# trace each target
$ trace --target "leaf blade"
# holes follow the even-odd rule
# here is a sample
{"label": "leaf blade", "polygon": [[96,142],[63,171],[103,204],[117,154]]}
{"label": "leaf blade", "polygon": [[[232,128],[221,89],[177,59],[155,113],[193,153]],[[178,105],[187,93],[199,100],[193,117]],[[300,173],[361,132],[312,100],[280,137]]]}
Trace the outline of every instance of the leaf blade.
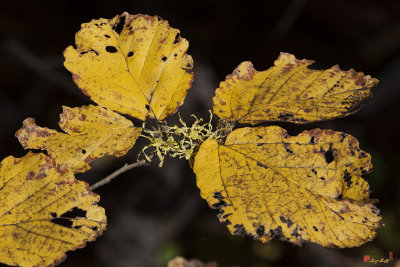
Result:
{"label": "leaf blade", "polygon": [[[66,49],[64,53],[65,60],[64,65],[73,75],[74,80],[78,87],[94,101],[100,105],[121,113],[127,114],[142,120],[149,117],[161,120],[176,111],[179,106],[183,104],[187,91],[191,86],[193,79],[192,69],[194,64],[191,56],[186,54],[188,47],[188,42],[179,36],[179,30],[170,27],[167,21],[162,20],[156,16],[138,15],[132,15],[125,13],[110,20],[102,19],[94,20],[89,23],[82,24],[82,28],[76,35],[77,50],[71,46]],[[115,25],[122,26],[122,30],[118,32],[114,31]]]}
{"label": "leaf blade", "polygon": [[47,150],[48,154],[63,168],[68,168],[75,172],[83,172],[90,169],[89,163],[92,161],[105,155],[124,156],[135,143],[141,132],[141,128],[134,127],[131,121],[114,112],[98,106],[89,105],[76,108],[63,107],[63,112],[60,116],[60,126],[65,132],[64,134],[48,128],[37,126],[33,118],[29,118],[25,120],[21,129],[17,131],[16,135],[24,149],[38,149]]}
{"label": "leaf blade", "polygon": [[[374,238],[376,234],[376,229],[382,225],[381,218],[377,215],[378,211],[369,197],[368,183],[360,176],[372,169],[369,155],[360,149],[354,137],[329,130],[316,129],[304,132],[296,136],[289,136],[281,127],[271,126],[269,127],[241,128],[232,132],[227,138],[224,144],[219,144],[215,141],[208,140],[202,144],[195,159],[194,170],[202,197],[206,199],[210,207],[219,209],[219,221],[226,223],[230,233],[245,235],[267,242],[274,237],[300,245],[305,241],[314,242],[326,247],[347,247],[358,246]],[[325,152],[333,150],[334,160],[326,159]]]}
{"label": "leaf blade", "polygon": [[244,123],[256,124],[266,121],[284,121],[301,124],[347,116],[358,111],[363,101],[370,96],[371,90],[379,81],[360,72],[356,72],[352,69],[348,71],[342,71],[337,65],[325,70],[313,70],[311,65],[315,62],[308,60],[298,60],[293,55],[286,53],[281,53],[274,66],[265,71],[256,71],[250,62],[244,62],[239,65],[232,74],[227,76],[225,81],[221,83],[213,100],[213,112],[222,119]]}
{"label": "leaf blade", "polygon": [[[104,230],[106,226],[106,219],[104,209],[96,204],[99,200],[99,196],[89,191],[88,186],[85,182],[77,181],[71,171],[67,170],[62,171],[57,168],[52,160],[43,154],[35,154],[30,152],[21,158],[7,157],[0,164],[0,199],[5,200],[0,202],[0,261],[9,265],[30,266],[47,266],[51,264],[58,264],[66,258],[65,251],[72,250],[85,246],[86,241],[94,241]],[[84,216],[79,217],[73,216],[63,218],[68,211],[75,208],[84,212]],[[55,219],[63,219],[69,222],[71,226],[64,226],[57,223]]]}

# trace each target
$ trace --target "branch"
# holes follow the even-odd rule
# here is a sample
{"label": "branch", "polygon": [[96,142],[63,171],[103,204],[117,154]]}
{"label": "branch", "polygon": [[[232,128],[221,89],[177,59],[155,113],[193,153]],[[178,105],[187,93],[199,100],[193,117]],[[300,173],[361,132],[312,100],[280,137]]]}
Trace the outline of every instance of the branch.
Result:
{"label": "branch", "polygon": [[[89,187],[90,190],[94,190],[104,185],[109,183],[115,178],[121,174],[134,168],[139,167],[144,165],[148,165],[153,158],[155,154],[154,155],[154,151],[151,155],[146,157],[146,159],[141,160],[131,164],[126,164],[106,177],[99,181]],[[187,149],[189,146],[189,144],[185,144],[184,147]]]}
{"label": "branch", "polygon": [[[109,183],[115,178],[121,174],[134,168],[146,165],[150,164],[149,163],[146,159],[142,159],[144,160],[141,160],[131,164],[126,164],[119,169],[115,171],[106,177],[101,180],[90,186],[90,190],[94,190],[97,189],[97,188]],[[149,158],[152,159],[154,155],[150,155]]]}

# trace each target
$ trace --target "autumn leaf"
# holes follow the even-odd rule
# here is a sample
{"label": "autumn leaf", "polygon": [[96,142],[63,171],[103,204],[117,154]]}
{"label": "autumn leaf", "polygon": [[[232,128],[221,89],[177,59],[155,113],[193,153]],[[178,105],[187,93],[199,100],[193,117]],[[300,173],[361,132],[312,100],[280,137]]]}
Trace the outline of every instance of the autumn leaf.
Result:
{"label": "autumn leaf", "polygon": [[[61,171],[56,167],[52,160],[43,154],[35,154],[30,152],[22,158],[7,157],[0,164],[0,262],[10,265],[27,266],[45,266],[58,264],[66,258],[65,253],[69,250],[74,250],[85,246],[86,241],[94,241],[97,236],[101,235],[106,226],[106,218],[104,209],[96,204],[99,200],[99,196],[91,192],[86,183],[75,179],[72,172],[65,169]],[[74,216],[73,212],[77,212],[78,216]]]}
{"label": "autumn leaf", "polygon": [[98,106],[89,105],[76,108],[63,107],[63,112],[60,116],[60,127],[67,133],[62,133],[51,129],[37,126],[33,118],[29,118],[24,121],[21,129],[17,131],[16,135],[22,145],[26,149],[38,149],[47,150],[49,156],[53,158],[63,168],[67,168],[75,172],[73,173],[87,171],[90,167],[88,163],[105,155],[122,156],[134,145],[141,132],[141,128],[134,127],[131,121],[114,112]]}
{"label": "autumn leaf", "polygon": [[73,75],[74,82],[96,103],[111,110],[130,115],[139,119],[143,120],[147,117],[156,118],[160,120],[164,119],[167,115],[172,114],[182,105],[187,92],[191,85],[193,77],[192,71],[193,63],[191,56],[186,54],[188,47],[188,41],[180,37],[179,30],[170,27],[167,21],[163,20],[156,16],[138,15],[131,15],[126,12],[111,19],[99,19],[83,24],[81,29],[76,35],[76,49],[70,45],[64,52],[65,60],[64,65]]}
{"label": "autumn leaf", "polygon": [[180,256],[178,256],[168,262],[168,267],[216,267],[218,266],[216,262],[204,263],[199,260],[195,259],[188,260]]}
{"label": "autumn leaf", "polygon": [[361,150],[355,138],[342,132],[316,129],[304,132],[296,136],[289,136],[285,130],[277,126],[236,129],[229,135],[223,145],[213,140],[207,140],[201,146],[195,158],[194,169],[202,197],[206,199],[211,207],[219,209],[219,221],[226,223],[231,233],[250,236],[265,243],[274,237],[300,245],[305,241],[317,243],[326,247],[351,247],[358,246],[374,238],[377,230],[382,224],[378,209],[374,205],[374,200],[369,199],[368,184],[360,175],[370,172],[372,168],[369,154]]}
{"label": "autumn leaf", "polygon": [[348,71],[343,71],[336,65],[326,70],[313,70],[313,60],[298,60],[292,54],[281,53],[274,66],[265,71],[259,72],[254,69],[251,62],[243,62],[234,70],[233,74],[227,76],[225,81],[221,83],[213,100],[214,104],[213,109],[214,113],[223,119],[245,123],[255,124],[265,121],[284,121],[301,124],[347,116],[358,111],[362,102],[371,95],[371,90],[379,81],[360,72],[355,72],[352,68]]}

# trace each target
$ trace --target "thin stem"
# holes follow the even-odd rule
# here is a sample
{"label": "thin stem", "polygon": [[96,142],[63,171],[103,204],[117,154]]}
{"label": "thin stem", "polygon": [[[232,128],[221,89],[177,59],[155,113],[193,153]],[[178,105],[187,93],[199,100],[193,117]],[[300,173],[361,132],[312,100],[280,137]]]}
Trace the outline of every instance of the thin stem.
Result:
{"label": "thin stem", "polygon": [[[121,174],[134,168],[146,165],[150,164],[148,163],[150,162],[145,159],[141,160],[131,164],[126,164],[119,169],[115,171],[106,177],[101,180],[90,186],[90,190],[94,190],[104,185],[109,183],[115,178]],[[148,159],[152,159],[154,155],[150,155]]]}

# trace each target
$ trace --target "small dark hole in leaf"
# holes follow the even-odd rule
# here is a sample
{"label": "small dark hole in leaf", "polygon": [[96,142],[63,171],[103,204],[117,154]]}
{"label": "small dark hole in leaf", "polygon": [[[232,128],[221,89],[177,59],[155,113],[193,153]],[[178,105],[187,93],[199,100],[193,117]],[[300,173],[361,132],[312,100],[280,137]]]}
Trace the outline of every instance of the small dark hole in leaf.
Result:
{"label": "small dark hole in leaf", "polygon": [[73,223],[72,222],[70,219],[66,218],[55,218],[51,220],[51,222],[59,225],[62,226],[66,227],[71,228]]}
{"label": "small dark hole in leaf", "polygon": [[228,225],[232,224],[230,220],[228,219],[224,221],[223,224],[227,226]]}
{"label": "small dark hole in leaf", "polygon": [[72,228],[76,229],[79,229],[83,226],[79,225],[77,225]]}
{"label": "small dark hole in leaf", "polygon": [[318,228],[315,226],[313,226],[313,229],[318,232]]}
{"label": "small dark hole in leaf", "polygon": [[361,151],[359,155],[359,158],[363,158],[367,157],[367,154],[363,151]]}
{"label": "small dark hole in leaf", "polygon": [[336,199],[337,200],[342,200],[343,196],[342,194],[341,194],[337,196]]}
{"label": "small dark hole in leaf", "polygon": [[312,64],[307,66],[308,69],[313,70],[323,70],[325,69],[324,66],[323,66],[320,64],[316,62],[312,63]]}
{"label": "small dark hole in leaf", "polygon": [[66,212],[58,217],[55,217],[58,215],[55,213],[51,213],[51,215],[55,218],[50,221],[52,222],[59,225],[66,227],[71,228],[73,223],[70,219],[74,219],[78,217],[86,217],[86,211],[76,207],[75,207],[71,210]]}
{"label": "small dark hole in leaf", "polygon": [[78,54],[83,55],[89,52],[94,52],[97,56],[98,54],[98,52],[92,49],[88,49],[90,50],[80,52],[80,53]]}
{"label": "small dark hole in leaf", "polygon": [[265,227],[262,225],[260,225],[256,230],[257,235],[260,237],[264,235],[265,231]]}
{"label": "small dark hole in leaf", "polygon": [[87,153],[85,149],[84,148],[81,152],[83,153],[81,154],[86,154]]}
{"label": "small dark hole in leaf", "polygon": [[351,177],[350,173],[346,170],[344,172],[344,176],[343,178],[345,183],[346,181],[347,186],[350,187],[352,183],[351,178]]}
{"label": "small dark hole in leaf", "polygon": [[278,228],[272,229],[270,231],[270,235],[275,238],[279,239],[283,237],[282,228],[281,226],[276,227]]}
{"label": "small dark hole in leaf", "polygon": [[147,104],[146,103],[145,107],[148,111],[150,108],[151,107]]}
{"label": "small dark hole in leaf", "polygon": [[192,66],[192,65],[188,63],[186,66],[189,68],[193,67]]}
{"label": "small dark hole in leaf", "polygon": [[95,226],[91,228],[93,231],[98,231],[98,230],[97,226]]}
{"label": "small dark hole in leaf", "polygon": [[340,142],[344,142],[342,141],[346,138],[347,134],[342,132],[340,135],[341,135],[341,137]]}
{"label": "small dark hole in leaf", "polygon": [[330,149],[324,153],[325,160],[327,164],[331,163],[334,159],[334,156],[333,151],[334,150]]}
{"label": "small dark hole in leaf", "polygon": [[225,219],[228,217],[232,215],[232,213],[229,213],[224,215],[221,217]]}
{"label": "small dark hole in leaf", "polygon": [[175,52],[174,57],[177,57],[177,54]]}
{"label": "small dark hole in leaf", "polygon": [[216,193],[215,191],[213,197],[217,199],[218,200],[222,200],[223,199],[222,192],[223,191],[217,191]]}
{"label": "small dark hole in leaf", "polygon": [[132,51],[130,51],[127,56],[128,57],[130,57],[134,55],[134,52]]}
{"label": "small dark hole in leaf", "polygon": [[227,205],[227,204],[224,200],[220,200],[220,201],[212,205],[214,208],[219,209],[223,207],[226,207]]}
{"label": "small dark hole in leaf", "polygon": [[66,212],[59,217],[69,218],[84,217],[86,217],[86,211],[81,209],[77,207],[75,207],[71,210]]}
{"label": "small dark hole in leaf", "polygon": [[120,17],[118,21],[114,24],[112,28],[113,28],[113,30],[119,34],[121,33],[123,28],[124,28],[125,24],[125,16],[121,17]]}
{"label": "small dark hole in leaf", "polygon": [[105,50],[110,53],[116,53],[118,50],[117,51],[116,47],[112,46],[106,46]]}
{"label": "small dark hole in leaf", "polygon": [[321,180],[325,181],[325,178],[324,177],[320,177]]}
{"label": "small dark hole in leaf", "polygon": [[48,155],[48,151],[46,150],[42,150],[44,151],[37,149],[31,149],[30,151],[34,152],[35,153],[41,153],[47,155]]}
{"label": "small dark hole in leaf", "polygon": [[302,240],[301,236],[298,231],[300,229],[297,227],[295,227],[291,234],[291,236],[298,237],[300,237],[301,241]]}
{"label": "small dark hole in leaf", "polygon": [[159,21],[163,20],[159,17],[157,17],[157,20]]}
{"label": "small dark hole in leaf", "polygon": [[163,56],[162,60],[165,62],[167,59],[167,57],[165,56]]}
{"label": "small dark hole in leaf", "polygon": [[[360,170],[362,174],[363,175],[368,173],[369,172],[362,167],[360,167]],[[45,149],[44,153],[46,151]],[[42,151],[42,153],[43,153],[43,152]]]}
{"label": "small dark hole in leaf", "polygon": [[180,35],[178,32],[176,35],[173,43],[175,44],[179,42],[179,39]]}
{"label": "small dark hole in leaf", "polygon": [[106,34],[104,35],[106,38],[110,38],[112,37]]}
{"label": "small dark hole in leaf", "polygon": [[313,135],[310,140],[310,144],[315,144],[315,139]]}

